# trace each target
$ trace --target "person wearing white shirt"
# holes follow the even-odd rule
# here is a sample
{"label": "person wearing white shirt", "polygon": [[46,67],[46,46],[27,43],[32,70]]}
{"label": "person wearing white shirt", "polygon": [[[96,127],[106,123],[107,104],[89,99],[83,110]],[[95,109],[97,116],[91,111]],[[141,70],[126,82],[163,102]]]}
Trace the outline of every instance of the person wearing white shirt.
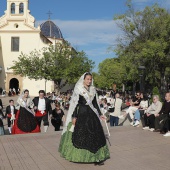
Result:
{"label": "person wearing white shirt", "polygon": [[41,127],[41,123],[43,119],[44,127],[44,132],[47,132],[48,126],[49,126],[48,115],[51,115],[52,112],[51,103],[49,99],[45,97],[45,92],[44,90],[40,90],[39,92],[39,96],[34,98],[33,100],[34,104],[35,116],[38,123],[39,127]]}
{"label": "person wearing white shirt", "polygon": [[16,110],[14,105],[14,101],[11,99],[10,101],[9,99],[9,104],[6,108],[5,118],[7,118],[8,128],[10,135],[12,133],[11,128],[12,130],[11,125],[11,120],[14,124]]}
{"label": "person wearing white shirt", "polygon": [[[146,96],[141,93],[141,97],[142,99],[140,103],[139,107],[136,111],[134,115],[134,120],[135,122],[133,126],[135,127],[139,126],[141,118],[143,118],[146,111],[148,107],[148,101]],[[144,124],[143,122],[142,124]]]}
{"label": "person wearing white shirt", "polygon": [[110,126],[118,126],[119,122],[119,117],[121,113],[122,99],[120,99],[120,94],[118,93],[117,92],[115,96],[114,107],[114,112],[111,112],[110,115]]}

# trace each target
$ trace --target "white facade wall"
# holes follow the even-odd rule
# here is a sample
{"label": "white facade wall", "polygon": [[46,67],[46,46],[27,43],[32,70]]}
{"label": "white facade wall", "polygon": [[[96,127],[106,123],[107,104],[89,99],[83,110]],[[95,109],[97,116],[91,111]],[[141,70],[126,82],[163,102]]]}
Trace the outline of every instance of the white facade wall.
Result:
{"label": "white facade wall", "polygon": [[[38,50],[42,49],[43,47],[47,47],[50,43],[50,41],[44,37],[40,35],[40,29],[34,27],[34,21],[35,21],[34,17],[29,14],[28,5],[28,0],[7,0],[7,10],[5,11],[5,15],[0,18],[0,65],[2,68],[2,70],[0,74],[0,86],[8,92],[9,90],[9,81],[13,78],[15,78],[19,80],[19,87],[21,90],[25,89],[29,89],[30,93],[30,95],[34,95],[32,96],[38,95],[38,91],[41,90],[45,90],[45,80],[38,80],[38,81],[27,79],[29,78],[24,78],[17,76],[13,74],[12,70],[8,68],[12,66],[14,60],[16,61],[21,53],[28,54],[35,49]],[[11,37],[19,37],[20,41],[19,50],[20,51],[16,52],[11,51]],[[46,92],[50,92],[54,90],[54,86],[52,81],[48,81],[47,83],[46,81]],[[18,7],[21,2],[25,3],[24,4],[24,12],[23,14],[19,14]],[[11,8],[11,3],[16,3],[16,14],[11,14],[10,12]]]}

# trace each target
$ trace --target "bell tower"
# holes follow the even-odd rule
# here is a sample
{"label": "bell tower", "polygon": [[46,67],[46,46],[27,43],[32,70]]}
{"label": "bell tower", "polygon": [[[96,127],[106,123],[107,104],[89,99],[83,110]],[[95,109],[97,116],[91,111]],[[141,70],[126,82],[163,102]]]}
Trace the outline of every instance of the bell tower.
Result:
{"label": "bell tower", "polygon": [[[27,24],[33,27],[34,27],[35,19],[30,13],[29,6],[29,0],[7,0],[7,11],[6,9],[5,14],[4,18],[5,17],[7,22],[17,21],[21,22],[22,21]],[[1,26],[1,22],[0,24]]]}
{"label": "bell tower", "polygon": [[26,17],[26,15],[28,10],[28,6],[29,0],[7,0],[7,9],[6,13],[7,11],[7,15],[10,19],[11,17],[13,18],[17,16],[20,17],[18,16],[22,17]]}

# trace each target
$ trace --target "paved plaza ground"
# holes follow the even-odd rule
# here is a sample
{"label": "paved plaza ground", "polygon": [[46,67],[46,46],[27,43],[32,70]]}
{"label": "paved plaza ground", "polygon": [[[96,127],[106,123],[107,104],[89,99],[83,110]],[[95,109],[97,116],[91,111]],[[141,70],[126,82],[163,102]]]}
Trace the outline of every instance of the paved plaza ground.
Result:
{"label": "paved plaza ground", "polygon": [[[61,158],[58,152],[58,148],[61,135],[61,131],[57,132],[53,131],[51,124],[47,133],[30,134],[18,135],[8,135],[0,136],[0,170],[66,170],[130,170],[170,170],[170,137],[164,137],[158,133],[148,131],[144,131],[141,127],[136,128],[129,126],[122,126],[110,128],[111,136],[110,138],[111,146],[109,146],[111,155],[110,159],[106,161],[104,166],[95,166],[92,164],[84,164],[72,163],[67,161],[63,158]],[[6,105],[9,98],[2,98],[3,103]],[[6,124],[4,129],[7,129]]]}

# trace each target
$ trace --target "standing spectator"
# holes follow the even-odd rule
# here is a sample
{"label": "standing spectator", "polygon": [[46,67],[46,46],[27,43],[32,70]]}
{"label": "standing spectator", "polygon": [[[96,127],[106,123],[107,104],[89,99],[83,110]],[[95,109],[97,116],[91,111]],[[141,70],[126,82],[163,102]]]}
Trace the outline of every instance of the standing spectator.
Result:
{"label": "standing spectator", "polygon": [[56,97],[55,92],[52,92],[52,99],[51,97],[52,103],[54,103],[56,102]]}
{"label": "standing spectator", "polygon": [[3,88],[2,95],[3,96],[7,95],[6,94],[6,92]]}
{"label": "standing spectator", "polygon": [[20,88],[18,88],[17,93],[18,96],[20,93]]}
{"label": "standing spectator", "polygon": [[64,117],[64,113],[62,109],[60,107],[60,103],[58,103],[55,105],[56,107],[53,111],[52,109],[52,113],[51,122],[55,129],[53,130],[58,131],[60,130],[61,123],[62,125],[62,120]]}
{"label": "standing spectator", "polygon": [[147,130],[154,131],[155,125],[155,117],[157,117],[159,112],[160,112],[161,108],[162,108],[162,104],[159,100],[159,96],[158,95],[154,95],[153,98],[153,102],[146,111],[146,112],[144,115],[145,128],[144,126],[143,130]]}
{"label": "standing spectator", "polygon": [[13,95],[16,95],[16,91],[14,87],[13,90]]}
{"label": "standing spectator", "polygon": [[8,95],[10,98],[12,95],[12,89],[10,87]]}
{"label": "standing spectator", "polygon": [[115,96],[114,107],[114,112],[110,113],[110,126],[118,126],[119,121],[119,117],[121,113],[122,99],[120,99],[120,96],[118,92]]}

